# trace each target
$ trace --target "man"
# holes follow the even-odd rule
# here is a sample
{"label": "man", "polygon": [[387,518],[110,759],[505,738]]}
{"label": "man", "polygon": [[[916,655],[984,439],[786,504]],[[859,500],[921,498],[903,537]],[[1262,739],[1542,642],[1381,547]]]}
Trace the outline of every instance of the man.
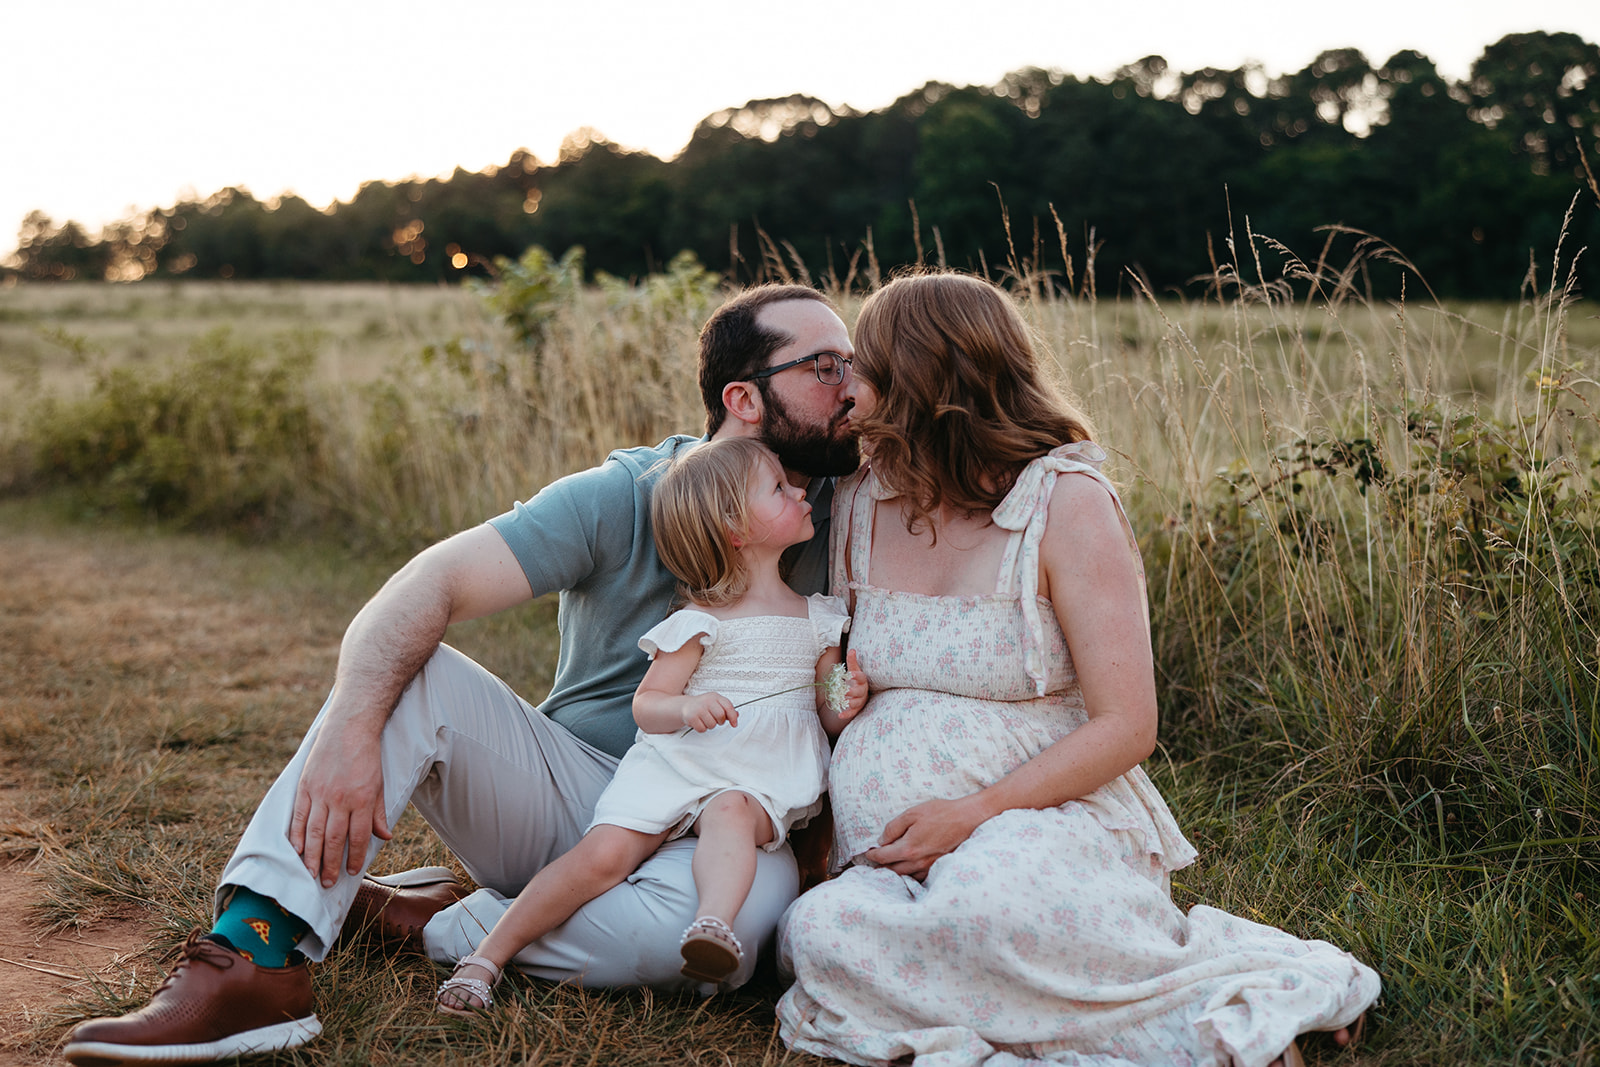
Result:
{"label": "man", "polygon": [[[400,569],[356,616],[344,636],[333,690],[296,755],[264,799],[220,878],[213,933],[189,941],[177,966],[146,1007],[123,1017],[83,1022],[69,1034],[64,1053],[75,1063],[195,1062],[296,1047],[319,1033],[306,961],[323,959],[350,915],[352,930],[369,923],[391,942],[409,942],[441,962],[467,955],[533,873],[575,844],[634,731],[630,700],[648,664],[635,639],[668,613],[675,582],[658,559],[648,525],[652,467],[696,439],[676,436],[655,447],[616,451],[599,467],[559,480],[505,514],[430,547]],[[850,340],[842,322],[820,293],[799,285],[749,289],[717,311],[701,331],[699,375],[709,437],[759,436],[776,452],[794,484],[806,486],[817,516],[828,516],[832,476],[853,470],[859,458],[846,424]],[[693,837],[668,844],[631,877],[515,958],[526,974],[599,986],[692,987],[680,973],[679,936],[694,916]],[[559,589],[560,649],[553,691],[537,710],[474,662],[440,642],[449,624],[506,609]],[[378,881],[362,877],[408,802],[415,805],[482,888],[471,896],[440,867]],[[798,889],[794,856],[786,849],[760,856],[755,885],[734,926],[741,941],[761,945]],[[828,533],[819,519],[816,537],[799,548],[789,583],[803,594],[825,590]],[[754,952],[728,984],[749,980]]]}

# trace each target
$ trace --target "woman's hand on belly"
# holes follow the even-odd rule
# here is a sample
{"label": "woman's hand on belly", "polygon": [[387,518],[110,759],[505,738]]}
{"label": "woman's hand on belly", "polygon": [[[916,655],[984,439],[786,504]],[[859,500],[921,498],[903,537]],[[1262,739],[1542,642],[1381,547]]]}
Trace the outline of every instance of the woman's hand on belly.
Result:
{"label": "woman's hand on belly", "polygon": [[865,858],[878,866],[889,868],[899,874],[923,880],[934,862],[959,847],[979,825],[995,812],[988,811],[980,793],[954,800],[931,800],[915,805],[889,822],[880,839],[880,845],[865,852]]}

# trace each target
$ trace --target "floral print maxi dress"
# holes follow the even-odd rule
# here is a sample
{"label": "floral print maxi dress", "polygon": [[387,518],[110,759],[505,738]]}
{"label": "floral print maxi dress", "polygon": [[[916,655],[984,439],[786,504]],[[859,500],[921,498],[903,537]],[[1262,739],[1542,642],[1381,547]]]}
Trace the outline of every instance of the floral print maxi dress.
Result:
{"label": "floral print maxi dress", "polygon": [[[1137,768],[1082,798],[1048,810],[1011,810],[985,822],[959,848],[936,862],[923,882],[859,862],[797,900],[780,923],[780,960],[795,981],[778,1006],[781,1035],[793,1048],[862,1065],[914,1061],[921,1067],[1012,1064],[1032,1060],[1089,1065],[1265,1065],[1300,1032],[1348,1025],[1377,997],[1377,973],[1329,943],[1305,940],[1203,905],[1182,914],[1171,901],[1168,876],[1196,856],[1151,781]],[[1013,534],[992,595],[935,597],[874,588],[867,570],[875,501],[887,496],[869,470],[841,486],[835,498],[835,587],[855,592],[852,646],[872,681],[873,697],[839,738],[828,775],[836,825],[835,863],[847,863],[876,844],[886,822],[922,800],[965,796],[996,781],[1087,720],[1066,644],[1049,602],[1036,596],[1041,537],[1055,480],[1066,473],[1092,477],[1116,497],[1098,468],[1105,454],[1085,441],[1060,448],[1029,465],[993,518]]]}

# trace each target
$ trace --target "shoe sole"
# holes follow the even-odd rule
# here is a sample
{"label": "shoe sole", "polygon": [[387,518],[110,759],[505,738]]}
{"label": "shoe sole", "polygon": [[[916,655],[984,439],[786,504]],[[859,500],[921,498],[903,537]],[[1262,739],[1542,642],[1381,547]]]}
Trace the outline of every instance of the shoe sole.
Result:
{"label": "shoe sole", "polygon": [[299,1047],[320,1034],[322,1028],[315,1014],[303,1018],[239,1033],[212,1042],[196,1044],[148,1046],[127,1045],[104,1042],[81,1042],[69,1044],[63,1049],[63,1056],[79,1067],[117,1067],[128,1064],[176,1064],[203,1063],[255,1053],[283,1051]]}
{"label": "shoe sole", "polygon": [[684,961],[680,974],[699,982],[720,984],[736,971],[740,961],[734,953],[722,945],[707,941],[697,941],[682,945],[681,954]]}
{"label": "shoe sole", "polygon": [[369,874],[364,876],[369,880],[391,888],[412,888],[449,882],[459,881],[452,869],[441,866],[430,866],[403,871],[388,875],[377,876]]}

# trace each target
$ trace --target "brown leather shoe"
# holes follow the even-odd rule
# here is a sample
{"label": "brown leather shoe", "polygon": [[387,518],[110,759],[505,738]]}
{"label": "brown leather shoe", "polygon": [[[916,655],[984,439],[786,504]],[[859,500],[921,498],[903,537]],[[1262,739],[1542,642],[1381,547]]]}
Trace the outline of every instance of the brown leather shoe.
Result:
{"label": "brown leather shoe", "polygon": [[420,952],[423,948],[422,929],[435,914],[469,894],[448,867],[426,867],[384,876],[366,876],[358,890],[342,928],[344,935],[354,938],[371,936],[390,951],[411,950]]}
{"label": "brown leather shoe", "polygon": [[312,1009],[312,991],[308,964],[279,968],[258,967],[235,952],[202,937],[199,929],[191,933],[179,960],[144,1008],[123,1016],[82,1022],[68,1034],[63,1053],[70,1062],[88,1067],[105,1067],[133,1063],[201,1063],[252,1053],[297,1048],[321,1032],[321,1026]]}

